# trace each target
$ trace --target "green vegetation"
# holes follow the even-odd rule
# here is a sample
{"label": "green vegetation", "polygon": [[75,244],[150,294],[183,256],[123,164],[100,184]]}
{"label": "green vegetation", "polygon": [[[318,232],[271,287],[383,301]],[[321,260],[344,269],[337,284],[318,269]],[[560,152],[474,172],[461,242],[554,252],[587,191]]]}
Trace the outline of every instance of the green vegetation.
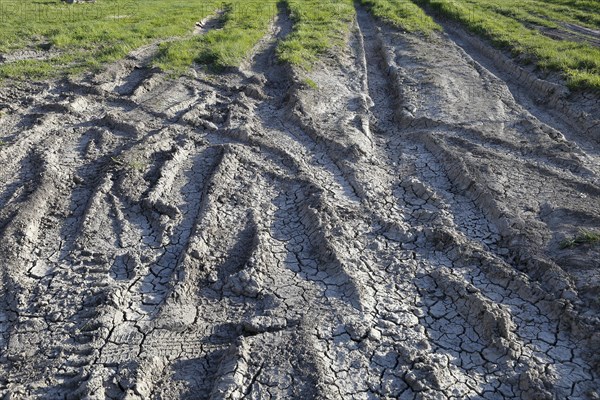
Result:
{"label": "green vegetation", "polygon": [[362,4],[369,8],[373,15],[394,26],[410,32],[419,32],[427,34],[435,30],[442,30],[422,9],[412,2],[408,0],[361,0]]}
{"label": "green vegetation", "polygon": [[314,90],[318,90],[318,84],[313,80],[307,77],[303,79],[304,84],[308,87]]}
{"label": "green vegetation", "polygon": [[570,248],[585,244],[595,245],[600,244],[600,233],[584,229],[580,229],[577,235],[570,239],[564,240],[561,244],[561,248],[565,249],[566,248]]}
{"label": "green vegetation", "polygon": [[216,70],[238,66],[243,59],[248,56],[256,44],[267,32],[272,21],[278,12],[276,4],[271,2],[239,1],[224,4],[222,9],[223,13],[221,17],[222,28],[210,31],[203,35],[198,35],[162,45],[156,63],[162,69],[181,71],[186,69],[194,62],[205,64]]}
{"label": "green vegetation", "polygon": [[148,162],[142,159],[134,158],[130,159],[126,159],[123,157],[110,157],[115,166],[139,172],[143,172],[146,168],[148,166]]}
{"label": "green vegetation", "polygon": [[148,165],[148,162],[143,160],[136,159],[134,160],[129,161],[128,166],[131,169],[140,173],[145,171]]}
{"label": "green vegetation", "polygon": [[72,73],[96,68],[102,64],[122,58],[130,51],[155,40],[191,34],[195,22],[214,12],[215,5],[204,1],[194,1],[146,0],[142,1],[120,0],[102,0],[88,4],[84,3],[68,5],[59,0],[48,0],[41,2],[34,0],[24,0],[1,5],[0,52],[10,54],[22,49],[37,51],[48,48],[52,57],[41,60],[30,59],[0,64],[0,79],[10,77],[38,78],[67,72]]}
{"label": "green vegetation", "polygon": [[[278,11],[277,2],[259,2],[248,0],[193,0],[189,1],[149,0],[142,2],[127,0],[100,0],[95,3],[66,4],[60,0],[48,0],[44,2],[24,0],[14,6],[1,8],[0,51],[8,56],[9,61],[0,65],[0,78],[19,78],[34,79],[98,69],[103,64],[120,59],[135,48],[164,39],[154,64],[162,69],[179,73],[184,72],[194,63],[204,64],[215,70],[238,66],[265,34]],[[278,55],[282,61],[308,67],[320,56],[336,45],[342,45],[347,37],[354,14],[353,0],[289,0],[278,5],[287,5],[295,23],[293,32],[279,47]],[[213,29],[202,35],[193,35],[195,23],[211,15],[216,15],[217,10],[221,11],[219,29]],[[35,55],[18,60],[18,54],[24,50]],[[44,56],[36,59],[36,53]]]}
{"label": "green vegetation", "polygon": [[355,11],[352,0],[288,0],[287,4],[294,24],[293,31],[278,47],[278,56],[281,61],[300,66],[310,68],[317,59],[334,47],[344,45],[347,39],[351,24],[355,15]]}
{"label": "green vegetation", "polygon": [[526,62],[534,62],[541,69],[561,72],[572,89],[585,88],[600,89],[600,50],[591,44],[562,40],[555,40],[542,34],[537,27],[564,28],[561,23],[572,23],[597,29],[600,25],[600,2],[594,1],[554,0],[374,0],[361,0],[362,4],[368,7],[375,16],[393,25],[410,32],[428,33],[441,28],[416,4],[428,7],[434,12],[461,22],[470,30],[492,41],[493,45],[510,49],[514,55]]}
{"label": "green vegetation", "polygon": [[[343,46],[346,42],[355,13],[353,0],[283,0],[279,3],[247,0],[99,0],[95,3],[66,4],[60,0],[22,0],[3,4],[0,8],[0,52],[8,61],[0,64],[0,78],[22,78],[33,79],[98,69],[102,64],[120,59],[135,48],[157,41],[163,41],[154,63],[163,69],[180,73],[194,63],[203,64],[217,70],[239,65],[266,33],[279,8],[286,5],[294,23],[293,30],[278,46],[278,56],[281,61],[309,69],[317,59],[337,46]],[[586,43],[556,40],[543,35],[537,27],[564,28],[563,23],[573,23],[596,29],[600,28],[600,2],[591,0],[359,0],[377,17],[401,29],[412,32],[430,33],[441,28],[416,4],[422,5],[463,23],[469,29],[489,39],[497,46],[508,48],[523,61],[535,62],[540,68],[562,72],[572,88],[600,88],[600,49]],[[215,13],[221,9],[220,29],[213,29],[202,35],[193,35],[195,23]]]}
{"label": "green vegetation", "polygon": [[586,6],[582,4],[586,2],[571,2],[572,4],[565,4],[565,2],[556,0],[530,0],[526,1],[512,0],[501,1],[495,0],[479,0],[475,3],[480,7],[520,21],[526,24],[531,24],[553,28],[561,27],[561,24],[565,22],[582,25],[596,30],[600,25],[600,7],[598,1],[593,7],[590,3]]}
{"label": "green vegetation", "polygon": [[571,12],[560,12],[565,6],[565,0],[551,0],[547,3],[533,0],[524,1],[520,0],[415,0],[427,5],[433,10],[460,22],[472,31],[492,41],[496,46],[510,49],[515,56],[519,56],[522,60],[536,63],[539,68],[562,72],[571,88],[585,88],[600,89],[600,50],[588,43],[581,43],[565,40],[556,40],[544,35],[537,29],[526,24],[534,24],[555,27],[557,22],[551,18],[567,21],[586,19],[593,27],[595,19],[599,18],[597,11],[598,5],[588,4],[589,7],[596,7],[596,13],[594,17],[586,16],[582,8],[570,7]]}

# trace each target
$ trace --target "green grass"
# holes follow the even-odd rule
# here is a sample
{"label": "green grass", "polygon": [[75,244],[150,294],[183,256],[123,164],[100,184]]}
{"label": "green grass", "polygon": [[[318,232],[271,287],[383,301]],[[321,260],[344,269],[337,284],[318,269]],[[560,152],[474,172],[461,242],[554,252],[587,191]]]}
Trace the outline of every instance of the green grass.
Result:
{"label": "green grass", "polygon": [[[561,72],[568,84],[573,89],[582,88],[600,90],[600,49],[586,43],[580,43],[564,40],[556,40],[545,36],[537,30],[529,27],[524,24],[525,19],[530,22],[544,20],[548,24],[556,23],[539,17],[550,12],[545,10],[542,3],[531,0],[518,1],[514,0],[415,0],[446,16],[456,20],[464,25],[470,30],[488,39],[496,46],[509,49],[524,62],[533,62],[541,69]],[[571,17],[562,16],[562,20],[567,20]],[[538,17],[532,10],[540,12]],[[546,8],[551,9],[551,5]]]}
{"label": "green grass", "polygon": [[137,158],[133,158],[127,159],[123,157],[110,157],[115,166],[125,169],[127,169],[138,172],[142,172],[147,168],[148,164],[147,160]]}
{"label": "green grass", "polygon": [[310,78],[307,77],[303,79],[304,84],[309,88],[314,90],[318,90],[319,88],[318,84],[313,80]]}
{"label": "green grass", "polygon": [[67,5],[59,0],[46,0],[42,2],[34,0],[23,0],[2,5],[2,13],[0,17],[0,53],[9,53],[25,48],[34,50],[48,47],[55,55],[45,60],[26,60],[7,63],[0,65],[0,78],[19,78],[36,79],[66,73],[75,73],[85,70],[95,69],[104,63],[120,59],[132,50],[155,40],[192,34],[195,22],[213,12],[216,7],[209,2],[199,0],[191,1],[148,0],[141,1],[121,0],[99,0],[95,3]]}
{"label": "green grass", "polygon": [[[35,50],[50,49],[51,59],[11,61],[0,65],[0,78],[40,79],[65,74],[73,74],[88,70],[97,70],[104,64],[120,59],[134,49],[157,40],[170,39],[161,44],[154,65],[176,74],[184,72],[194,63],[206,65],[215,71],[238,66],[267,32],[278,11],[278,4],[273,2],[259,2],[250,0],[220,1],[193,0],[189,1],[151,0],[138,1],[124,0],[99,0],[95,3],[67,5],[59,0],[23,0],[16,7],[2,8],[0,31],[0,53],[10,54],[24,49]],[[279,45],[278,56],[281,61],[308,67],[331,48],[345,43],[354,14],[353,0],[289,0],[279,4],[287,6],[294,22],[293,32]],[[223,10],[221,26],[202,35],[192,35],[196,22],[214,13],[219,9]]]}
{"label": "green grass", "polygon": [[[40,52],[51,56],[43,60],[28,59],[0,64],[0,80],[7,78],[35,79],[99,69],[103,64],[120,59],[134,49],[158,40],[170,39],[161,44],[154,64],[165,70],[177,72],[186,71],[193,63],[206,65],[218,70],[239,65],[266,33],[278,10],[277,3],[248,0],[99,0],[95,3],[67,5],[60,0],[20,0],[0,5],[0,53],[10,55],[24,49]],[[562,21],[596,28],[600,27],[600,1],[590,0],[359,0],[377,17],[401,29],[412,32],[428,33],[440,29],[417,4],[425,5],[461,22],[469,29],[491,40],[495,45],[509,49],[522,61],[535,62],[541,69],[560,71],[571,87],[600,89],[600,50],[588,44],[554,40],[539,33],[532,25],[558,27]],[[279,6],[286,5],[294,23],[292,32],[279,44],[277,54],[281,61],[308,69],[319,59],[335,48],[346,45],[355,12],[353,0],[282,0]],[[221,29],[212,30],[203,35],[193,35],[194,23],[214,13],[218,9],[224,10]]]}
{"label": "green grass", "polygon": [[596,30],[600,25],[600,6],[596,6],[595,11],[589,7],[577,8],[581,5],[567,5],[558,3],[551,1],[529,0],[525,1],[517,0],[496,1],[484,0],[477,0],[478,7],[479,6],[526,23],[530,23],[550,27],[559,27],[561,22],[565,22],[582,25]]}
{"label": "green grass", "polygon": [[590,13],[596,13],[600,12],[600,3],[596,0],[542,0],[541,2],[546,5],[553,4],[570,7],[570,8]]}
{"label": "green grass", "polygon": [[570,239],[567,239],[562,242],[560,246],[563,249],[568,248],[572,248],[581,245],[587,244],[592,245],[596,245],[600,244],[600,233],[593,231],[584,229],[580,229],[577,235]]}
{"label": "green grass", "polygon": [[287,5],[294,23],[292,33],[278,46],[278,57],[282,61],[308,69],[312,67],[319,58],[337,46],[343,46],[347,41],[351,25],[355,15],[355,11],[352,0],[288,0]]}
{"label": "green grass", "polygon": [[257,43],[268,31],[270,25],[278,11],[276,3],[248,1],[237,1],[223,4],[222,29],[212,30],[203,35],[199,35],[174,42],[161,45],[160,53],[156,61],[156,65],[164,69],[183,71],[195,62],[207,65],[216,70],[220,70],[238,66],[243,59],[249,55]]}
{"label": "green grass", "polygon": [[362,4],[368,7],[373,15],[392,25],[409,32],[418,32],[427,34],[437,30],[441,30],[441,27],[434,22],[432,18],[425,13],[421,8],[409,0],[361,0]]}

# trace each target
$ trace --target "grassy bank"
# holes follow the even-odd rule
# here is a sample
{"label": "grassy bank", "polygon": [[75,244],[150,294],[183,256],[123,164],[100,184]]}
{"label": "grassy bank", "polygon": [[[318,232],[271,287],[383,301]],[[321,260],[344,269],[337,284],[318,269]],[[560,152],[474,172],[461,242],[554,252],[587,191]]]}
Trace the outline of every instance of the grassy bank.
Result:
{"label": "grassy bank", "polygon": [[[19,2],[0,3],[0,52],[6,61],[0,63],[0,78],[21,78],[32,79],[96,69],[105,63],[120,59],[133,49],[158,40],[171,39],[161,45],[155,64],[165,70],[182,72],[194,63],[205,65],[217,70],[237,66],[267,32],[278,11],[286,7],[294,23],[292,33],[279,44],[278,56],[281,61],[307,68],[331,49],[345,44],[355,13],[353,0],[288,0],[265,2],[246,0],[189,0],[99,0],[95,3],[68,5],[59,0],[23,0]],[[562,72],[571,87],[600,89],[600,50],[587,43],[556,40],[539,33],[539,27],[561,28],[564,23],[578,24],[593,29],[600,28],[600,2],[589,0],[359,0],[378,18],[405,31],[427,33],[440,29],[418,4],[460,22],[472,31],[488,39],[497,46],[509,49],[524,62],[534,62],[539,68]],[[220,29],[211,30],[202,35],[193,35],[195,23],[210,15],[216,15],[217,10],[222,10]]]}
{"label": "grassy bank", "polygon": [[309,69],[317,59],[331,49],[345,44],[355,12],[352,0],[288,0],[286,4],[289,10],[294,24],[292,33],[279,45],[278,52],[279,59],[283,62],[301,66]]}
{"label": "grassy bank", "polygon": [[238,1],[237,2],[223,3],[220,7],[222,12],[219,29],[212,30],[202,35],[198,35],[162,45],[156,63],[160,67],[167,70],[182,71],[194,63],[203,64],[214,70],[220,70],[239,65],[242,60],[247,57],[258,42],[267,32],[278,11],[278,4],[273,2]]}
{"label": "grassy bank", "polygon": [[45,54],[43,59],[30,59],[12,61],[0,64],[0,78],[25,78],[32,79],[64,73],[73,73],[98,67],[102,64],[121,58],[133,49],[156,40],[191,34],[195,22],[214,12],[216,6],[212,3],[204,1],[191,1],[147,0],[141,1],[119,0],[100,0],[95,3],[67,5],[59,0],[48,0],[42,3],[34,0],[23,0],[9,4],[4,3],[0,4],[0,52],[10,57],[24,50]]}
{"label": "grassy bank", "polygon": [[[0,78],[16,78],[35,79],[96,69],[104,64],[121,58],[134,49],[157,40],[170,39],[161,44],[154,64],[165,70],[180,74],[195,63],[217,70],[238,66],[267,32],[278,11],[286,6],[294,22],[293,32],[279,45],[278,54],[280,61],[307,67],[330,48],[344,43],[354,14],[353,0],[299,0],[259,2],[249,0],[211,1],[198,0],[174,2],[167,0],[130,1],[126,0],[99,0],[95,3],[88,3],[68,5],[58,0],[52,0],[42,3],[32,0],[24,0],[17,6],[0,8],[0,53],[6,54],[7,62],[0,63]],[[200,35],[193,35],[195,23],[207,17],[217,15],[218,10],[220,20],[217,28]],[[21,53],[24,59],[18,60]]]}
{"label": "grassy bank", "polygon": [[421,8],[409,0],[361,0],[362,4],[369,8],[372,14],[382,20],[392,25],[409,32],[418,32],[427,34],[433,31],[441,29]]}
{"label": "grassy bank", "polygon": [[549,17],[558,18],[566,22],[572,22],[579,13],[577,7],[573,12],[562,15],[552,8],[560,0],[550,0],[549,4],[536,1],[494,0],[419,0],[420,3],[428,6],[437,13],[458,21],[473,32],[487,38],[496,46],[508,49],[523,61],[534,63],[541,69],[561,72],[572,89],[583,88],[600,90],[600,50],[588,43],[553,39],[544,35],[534,27],[526,26],[529,22],[552,27],[558,21]]}

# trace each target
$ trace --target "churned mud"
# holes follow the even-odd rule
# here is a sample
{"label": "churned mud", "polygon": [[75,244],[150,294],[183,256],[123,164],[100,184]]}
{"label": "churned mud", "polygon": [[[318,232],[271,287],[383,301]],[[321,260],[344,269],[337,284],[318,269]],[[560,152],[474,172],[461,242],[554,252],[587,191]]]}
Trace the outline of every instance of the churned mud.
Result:
{"label": "churned mud", "polygon": [[[359,8],[349,43],[308,73],[276,63],[275,46],[293,27],[285,12],[279,14],[271,30],[239,70],[218,75],[201,72],[175,80],[147,66],[158,46],[145,47],[93,77],[9,86],[0,90],[0,282],[0,394],[7,398],[88,399],[380,399],[444,398],[599,399],[600,250],[589,244],[566,248],[560,244],[581,230],[600,227],[600,173],[598,95],[569,93],[560,83],[542,80],[455,26],[428,38],[390,31]],[[212,25],[203,21],[198,34]]]}

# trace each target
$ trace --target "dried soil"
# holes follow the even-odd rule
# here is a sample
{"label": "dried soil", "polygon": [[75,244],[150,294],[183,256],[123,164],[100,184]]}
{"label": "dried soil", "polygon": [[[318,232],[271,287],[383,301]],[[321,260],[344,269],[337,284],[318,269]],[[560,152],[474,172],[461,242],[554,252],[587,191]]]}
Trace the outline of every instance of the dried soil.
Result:
{"label": "dried soil", "polygon": [[0,90],[0,132],[5,143],[0,148],[0,302],[0,394],[10,398],[162,399],[321,398],[333,399],[414,398],[598,399],[600,250],[590,245],[562,249],[560,243],[579,229],[600,227],[600,155],[598,151],[598,95],[569,92],[559,83],[542,80],[455,26],[428,39],[383,28],[359,7],[350,42],[309,73],[276,63],[275,46],[291,29],[291,21],[282,13],[250,59],[237,71],[215,76],[196,70],[196,75],[172,79],[147,65],[157,45],[143,48],[97,75],[69,80],[7,86]]}

